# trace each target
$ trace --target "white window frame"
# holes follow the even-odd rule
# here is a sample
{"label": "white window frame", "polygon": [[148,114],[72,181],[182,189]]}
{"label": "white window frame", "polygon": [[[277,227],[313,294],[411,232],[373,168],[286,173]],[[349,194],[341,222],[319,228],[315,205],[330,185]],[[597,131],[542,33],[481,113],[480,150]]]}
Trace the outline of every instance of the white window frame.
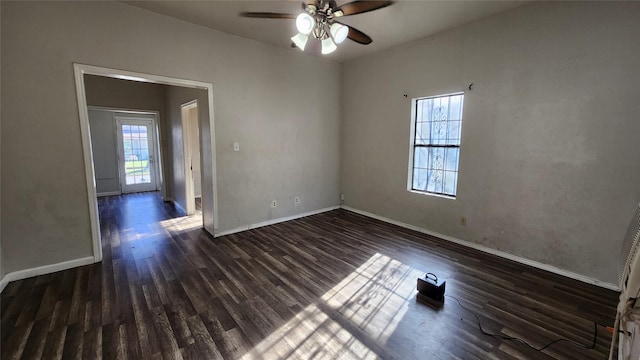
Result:
{"label": "white window frame", "polygon": [[411,108],[409,150],[409,155],[407,181],[407,190],[413,193],[438,197],[454,200],[458,197],[458,179],[456,182],[455,190],[456,194],[454,195],[443,193],[432,192],[424,190],[418,190],[413,188],[414,161],[415,149],[415,137],[417,118],[417,107],[418,101],[428,99],[429,99],[459,95],[463,96],[461,107],[461,115],[460,119],[461,123],[460,143],[456,146],[460,149],[456,171],[458,178],[460,174],[460,156],[462,148],[462,129],[464,117],[464,102],[465,91],[456,92],[415,98],[411,99]]}

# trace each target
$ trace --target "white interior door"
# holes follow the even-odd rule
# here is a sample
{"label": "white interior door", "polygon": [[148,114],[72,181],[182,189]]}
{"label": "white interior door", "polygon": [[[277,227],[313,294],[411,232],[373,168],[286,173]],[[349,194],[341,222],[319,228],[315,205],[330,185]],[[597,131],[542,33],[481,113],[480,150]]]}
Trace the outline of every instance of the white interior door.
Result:
{"label": "white interior door", "polygon": [[118,142],[119,168],[121,188],[123,193],[150,191],[155,191],[157,188],[157,165],[155,159],[155,148],[154,144],[156,143],[154,120],[149,118],[135,117],[116,117]]}

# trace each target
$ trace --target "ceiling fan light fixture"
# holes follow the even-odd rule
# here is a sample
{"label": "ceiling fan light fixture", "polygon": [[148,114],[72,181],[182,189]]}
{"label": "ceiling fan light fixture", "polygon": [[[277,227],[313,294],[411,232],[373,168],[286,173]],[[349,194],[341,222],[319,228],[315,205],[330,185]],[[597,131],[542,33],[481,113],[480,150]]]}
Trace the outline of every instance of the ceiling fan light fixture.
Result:
{"label": "ceiling fan light fixture", "polygon": [[310,33],[313,29],[315,25],[315,22],[312,16],[307,13],[302,13],[296,17],[296,26],[299,32],[306,35]]}
{"label": "ceiling fan light fixture", "polygon": [[298,33],[291,37],[292,47],[297,47],[304,51],[310,37],[321,42],[321,54],[329,54],[337,50],[338,45],[348,39],[359,44],[366,45],[371,44],[372,40],[368,35],[353,27],[345,25],[338,20],[340,17],[361,14],[387,7],[395,2],[390,0],[367,1],[363,0],[340,0],[344,1],[352,1],[338,6],[335,0],[297,0],[302,8],[299,14],[272,12],[240,12],[240,16],[248,18],[277,19],[295,19]]}
{"label": "ceiling fan light fixture", "polygon": [[337,48],[337,47],[331,38],[332,37],[326,37],[326,38],[322,40],[322,46],[321,53],[325,55],[334,52]]}
{"label": "ceiling fan light fixture", "polygon": [[291,39],[294,44],[303,51],[305,47],[308,40],[308,35],[301,33],[299,33],[294,36]]}
{"label": "ceiling fan light fixture", "polygon": [[339,23],[333,23],[330,28],[330,32],[332,36],[335,43],[335,44],[339,44],[343,42],[347,37],[349,32],[349,27]]}

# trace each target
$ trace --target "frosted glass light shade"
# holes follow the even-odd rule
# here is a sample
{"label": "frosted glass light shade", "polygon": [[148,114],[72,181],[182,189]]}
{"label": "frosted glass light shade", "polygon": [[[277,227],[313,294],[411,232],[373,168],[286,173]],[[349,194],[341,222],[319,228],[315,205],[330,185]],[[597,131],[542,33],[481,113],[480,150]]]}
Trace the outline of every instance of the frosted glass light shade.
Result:
{"label": "frosted glass light shade", "polygon": [[322,48],[321,53],[324,54],[329,54],[333,52],[338,48],[330,37],[328,37],[323,40],[322,41]]}
{"label": "frosted glass light shade", "polygon": [[296,17],[296,26],[299,32],[303,34],[309,34],[312,30],[314,26],[315,22],[313,18],[307,13],[302,13]]}
{"label": "frosted glass light shade", "polygon": [[349,29],[347,26],[337,23],[335,23],[331,25],[330,30],[332,36],[335,43],[335,44],[339,44],[343,42],[347,37],[348,35]]}
{"label": "frosted glass light shade", "polygon": [[294,36],[291,39],[294,44],[303,51],[305,47],[308,40],[308,35],[300,33],[299,33]]}

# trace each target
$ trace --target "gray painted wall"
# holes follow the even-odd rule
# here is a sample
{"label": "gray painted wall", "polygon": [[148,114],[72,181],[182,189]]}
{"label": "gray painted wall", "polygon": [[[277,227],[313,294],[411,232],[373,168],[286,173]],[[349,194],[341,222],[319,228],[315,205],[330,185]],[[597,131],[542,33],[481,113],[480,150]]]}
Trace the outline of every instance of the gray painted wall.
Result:
{"label": "gray painted wall", "polygon": [[[640,2],[587,3],[581,2],[553,2],[532,4],[422,40],[345,63],[342,80],[342,145],[341,182],[348,206],[608,282],[617,284],[617,262],[623,236],[640,194],[639,116],[640,112],[640,49],[637,37],[640,32]],[[474,90],[465,94],[464,114],[457,200],[407,192],[411,98],[463,91],[471,82]],[[467,217],[467,226],[461,225],[460,217]]]}
{"label": "gray painted wall", "polygon": [[[93,255],[73,68],[74,62],[213,83],[218,165],[219,216],[221,230],[339,204],[339,111],[337,106],[326,106],[339,103],[339,64],[303,54],[291,49],[281,49],[184,22],[117,2],[2,2],[2,118],[2,247],[6,255],[4,265],[7,272],[62,262]],[[243,151],[234,154],[231,144],[234,139],[241,142]],[[293,209],[294,195],[302,196],[303,205]],[[269,206],[270,199],[278,199],[282,205],[273,211]]]}
{"label": "gray painted wall", "polygon": [[107,107],[132,110],[157,111],[161,113],[161,119],[164,112],[165,90],[165,86],[163,85],[124,80],[92,75],[85,75],[85,90],[88,105],[92,106]]}

